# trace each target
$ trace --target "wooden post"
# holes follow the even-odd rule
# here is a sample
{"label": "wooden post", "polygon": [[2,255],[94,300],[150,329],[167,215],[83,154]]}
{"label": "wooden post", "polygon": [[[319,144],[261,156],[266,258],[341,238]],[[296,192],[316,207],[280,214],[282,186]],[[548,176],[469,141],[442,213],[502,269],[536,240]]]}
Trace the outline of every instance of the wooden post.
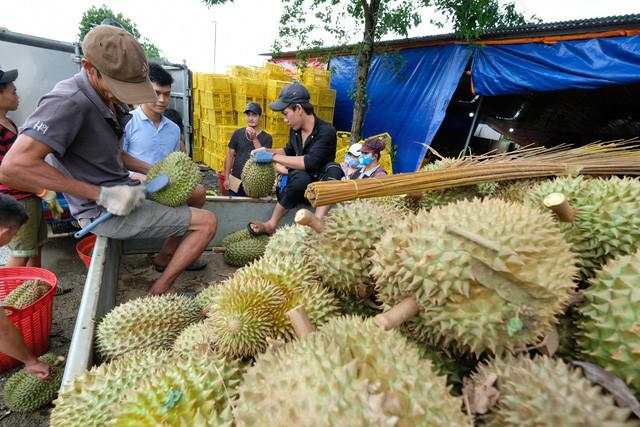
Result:
{"label": "wooden post", "polygon": [[406,298],[386,312],[376,315],[374,321],[378,326],[384,330],[388,330],[396,328],[406,321],[418,314],[420,308],[414,296]]}
{"label": "wooden post", "polygon": [[295,221],[297,224],[311,227],[315,232],[320,233],[323,231],[324,227],[322,220],[317,217],[310,211],[306,209],[301,209],[296,212],[295,217]]}
{"label": "wooden post", "polygon": [[575,220],[576,214],[575,210],[571,207],[566,198],[564,194],[560,193],[551,193],[544,198],[543,202],[544,206],[553,211],[560,221],[564,222],[573,223]]}
{"label": "wooden post", "polygon": [[286,313],[291,322],[298,337],[301,338],[315,331],[315,327],[311,322],[303,306],[299,305]]}

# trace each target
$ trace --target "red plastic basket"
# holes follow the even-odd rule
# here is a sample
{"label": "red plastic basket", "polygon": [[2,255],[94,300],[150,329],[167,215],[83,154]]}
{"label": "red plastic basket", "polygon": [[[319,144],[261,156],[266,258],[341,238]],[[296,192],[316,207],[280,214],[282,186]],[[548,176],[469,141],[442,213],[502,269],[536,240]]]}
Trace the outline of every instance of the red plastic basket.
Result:
{"label": "red plastic basket", "polygon": [[[12,290],[27,280],[37,279],[48,283],[51,287],[41,298],[31,305],[22,309],[16,309],[9,307],[1,308],[11,313],[7,317],[21,332],[26,345],[36,357],[47,352],[52,320],[52,304],[57,285],[57,279],[54,273],[44,269],[31,267],[0,267],[0,298],[4,299]],[[0,373],[19,365],[21,362],[3,353],[0,353]]]}
{"label": "red plastic basket", "polygon": [[91,262],[93,249],[96,241],[96,235],[92,234],[86,237],[79,241],[76,245],[76,251],[79,257],[87,268],[89,268]]}

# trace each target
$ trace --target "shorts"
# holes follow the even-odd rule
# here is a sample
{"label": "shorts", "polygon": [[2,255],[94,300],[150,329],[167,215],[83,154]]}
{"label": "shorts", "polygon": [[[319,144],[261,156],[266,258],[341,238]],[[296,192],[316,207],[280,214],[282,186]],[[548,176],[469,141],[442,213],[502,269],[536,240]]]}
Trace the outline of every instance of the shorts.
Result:
{"label": "shorts", "polygon": [[25,208],[29,218],[26,223],[22,225],[16,234],[8,245],[11,257],[28,258],[37,256],[39,248],[43,245],[47,237],[47,227],[46,223],[42,218],[42,208],[41,199],[34,197],[29,198],[17,201]]}
{"label": "shorts", "polygon": [[182,236],[187,233],[191,220],[191,209],[187,206],[182,206],[174,208],[165,206],[150,200],[144,200],[142,205],[126,216],[115,216],[103,223],[98,225],[92,232],[97,235],[115,239],[123,239],[138,238],[142,239],[153,238],[165,238],[173,236]]}

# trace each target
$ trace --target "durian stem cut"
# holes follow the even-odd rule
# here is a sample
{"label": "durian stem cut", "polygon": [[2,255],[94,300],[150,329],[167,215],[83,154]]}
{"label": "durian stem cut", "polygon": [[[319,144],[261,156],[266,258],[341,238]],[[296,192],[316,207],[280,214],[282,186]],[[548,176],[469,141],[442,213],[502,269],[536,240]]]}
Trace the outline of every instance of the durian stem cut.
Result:
{"label": "durian stem cut", "polygon": [[318,233],[322,232],[324,228],[324,224],[321,219],[316,216],[310,211],[306,209],[301,209],[296,212],[295,218],[295,222],[300,225],[308,226]]}
{"label": "durian stem cut", "polygon": [[502,248],[495,242],[485,238],[479,235],[468,231],[460,227],[453,225],[447,225],[445,228],[446,232],[463,238],[478,245],[479,246],[493,251],[499,253],[503,252]]}
{"label": "durian stem cut", "polygon": [[304,307],[300,305],[292,309],[286,313],[292,324],[295,332],[298,337],[302,338],[311,333],[315,332],[315,326],[312,324]]}
{"label": "durian stem cut", "polygon": [[386,330],[394,329],[419,313],[420,308],[414,296],[411,296],[406,298],[386,312],[376,315],[374,321],[381,329]]}
{"label": "durian stem cut", "polygon": [[576,215],[575,211],[570,205],[564,194],[560,193],[551,193],[544,198],[543,203],[545,207],[553,211],[560,221],[569,223],[573,223],[575,219]]}

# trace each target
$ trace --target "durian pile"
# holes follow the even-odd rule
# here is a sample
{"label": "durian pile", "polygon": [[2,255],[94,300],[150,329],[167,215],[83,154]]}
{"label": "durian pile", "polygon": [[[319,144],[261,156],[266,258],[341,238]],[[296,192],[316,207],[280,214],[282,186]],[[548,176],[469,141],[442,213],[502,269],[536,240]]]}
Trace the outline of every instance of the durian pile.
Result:
{"label": "durian pile", "polygon": [[[327,426],[340,425],[429,426],[492,425],[501,426],[640,425],[632,396],[640,397],[640,237],[634,213],[640,212],[639,181],[628,178],[582,178],[566,177],[443,191],[422,197],[422,206],[408,208],[399,198],[345,203],[333,207],[323,220],[299,211],[298,224],[278,228],[261,252],[224,282],[210,284],[193,300],[177,296],[146,297],[119,305],[98,324],[97,347],[105,362],[79,377],[61,391],[51,417],[51,425],[150,425]],[[573,222],[544,206],[551,193],[563,193],[574,213]],[[244,229],[225,238],[226,249],[251,238]],[[608,375],[619,382],[598,380]]]}

